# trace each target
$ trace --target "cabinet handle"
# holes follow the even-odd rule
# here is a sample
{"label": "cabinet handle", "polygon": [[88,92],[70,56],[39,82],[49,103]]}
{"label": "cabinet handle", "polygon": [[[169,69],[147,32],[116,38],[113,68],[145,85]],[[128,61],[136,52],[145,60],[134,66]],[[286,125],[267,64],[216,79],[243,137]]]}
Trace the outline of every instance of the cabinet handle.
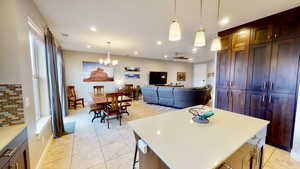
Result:
{"label": "cabinet handle", "polygon": [[276,33],[274,36],[275,40],[276,39],[278,35]]}
{"label": "cabinet handle", "polygon": [[5,157],[12,157],[15,153],[17,151],[17,147],[13,149],[9,149],[4,152],[5,153],[1,155],[0,158]]}
{"label": "cabinet handle", "polygon": [[272,91],[273,87],[273,82],[270,82],[270,88]]}
{"label": "cabinet handle", "polygon": [[229,84],[231,88],[232,87],[232,83],[233,84],[231,80]]}
{"label": "cabinet handle", "polygon": [[269,96],[269,104],[273,103],[272,102],[272,96]]}
{"label": "cabinet handle", "polygon": [[263,95],[262,98],[262,103],[266,102],[265,101],[265,95]]}
{"label": "cabinet handle", "polygon": [[263,85],[263,89],[266,89],[266,86],[267,82],[264,82]]}

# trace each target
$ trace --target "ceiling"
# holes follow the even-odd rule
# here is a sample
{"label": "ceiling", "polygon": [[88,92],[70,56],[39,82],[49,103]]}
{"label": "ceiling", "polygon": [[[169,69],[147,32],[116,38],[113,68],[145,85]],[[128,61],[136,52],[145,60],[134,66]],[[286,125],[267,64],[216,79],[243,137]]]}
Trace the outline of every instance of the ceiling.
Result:
{"label": "ceiling", "polygon": [[[193,62],[203,62],[211,59],[214,54],[209,51],[211,41],[215,35],[217,31],[223,30],[292,8],[300,5],[300,0],[221,0],[220,18],[229,17],[229,23],[223,26],[218,24],[217,13],[217,0],[203,0],[204,6],[202,24],[206,30],[207,38],[207,47],[199,48],[196,53],[192,51],[195,32],[200,26],[200,0],[177,0],[177,16],[182,29],[182,40],[178,42],[168,42],[168,31],[173,12],[173,0],[34,0],[64,49],[84,51],[100,53],[106,53],[107,49],[106,41],[111,41],[112,54],[126,57],[131,56],[161,59],[165,59],[163,55],[169,55],[168,60],[177,53],[182,53],[188,57],[193,58]],[[89,31],[91,26],[98,28],[96,32]],[[157,46],[156,41],[162,41],[162,46]],[[62,36],[62,33],[70,35],[68,37]],[[138,51],[138,55],[134,56],[134,51]],[[87,48],[88,44],[92,48]]]}

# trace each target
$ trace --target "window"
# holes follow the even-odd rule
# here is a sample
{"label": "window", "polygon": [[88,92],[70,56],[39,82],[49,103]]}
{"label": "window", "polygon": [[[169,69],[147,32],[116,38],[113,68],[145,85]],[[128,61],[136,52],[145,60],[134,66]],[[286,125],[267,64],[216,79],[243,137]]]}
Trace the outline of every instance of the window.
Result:
{"label": "window", "polygon": [[36,120],[41,120],[42,118],[50,115],[49,100],[48,86],[47,77],[46,63],[45,50],[45,44],[42,38],[32,30],[29,32],[30,50],[31,57],[32,71],[33,89],[34,103],[36,116]]}

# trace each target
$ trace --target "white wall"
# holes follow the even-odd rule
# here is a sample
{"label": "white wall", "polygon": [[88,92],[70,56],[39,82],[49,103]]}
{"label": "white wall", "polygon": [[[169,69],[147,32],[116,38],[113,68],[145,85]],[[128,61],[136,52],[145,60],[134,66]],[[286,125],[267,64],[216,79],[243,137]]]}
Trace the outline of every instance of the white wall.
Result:
{"label": "white wall", "polygon": [[207,81],[207,63],[203,63],[199,64],[194,64],[193,67],[193,87],[201,87],[206,85]]}
{"label": "white wall", "polygon": [[42,132],[39,137],[35,134],[36,130],[35,109],[34,110],[31,68],[31,63],[29,43],[29,29],[27,23],[27,16],[30,16],[39,27],[44,27],[45,22],[32,0],[2,0],[0,7],[0,18],[1,22],[0,31],[0,82],[3,84],[22,84],[24,100],[27,100],[29,104],[24,103],[24,111],[26,123],[28,124],[29,145],[30,155],[30,160],[31,168],[35,169],[47,143],[51,136],[50,127],[49,123]]}
{"label": "white wall", "polygon": [[[82,71],[82,61],[93,61],[97,62],[101,58],[106,58],[106,54],[100,54],[83,52],[73,51],[64,51],[65,64],[66,74],[66,85],[75,85],[76,89],[78,95],[85,98],[87,100],[91,100],[89,95],[92,91],[92,86],[97,85],[105,85],[105,92],[110,92],[122,86],[122,84],[131,83],[135,85],[142,85],[140,86],[148,85],[149,81],[149,71],[159,71],[168,72],[168,83],[172,82],[175,83],[177,78],[177,72],[186,72],[186,81],[181,83],[188,87],[192,86],[192,71],[193,67],[192,64],[188,63],[173,62],[161,60],[147,59],[133,57],[121,56],[111,56],[119,60],[119,64],[114,68],[114,74],[115,82],[92,82],[94,83],[83,82],[81,73]],[[142,78],[138,79],[128,79],[124,78],[125,72],[123,68],[127,66],[136,66],[141,68],[140,74]]]}

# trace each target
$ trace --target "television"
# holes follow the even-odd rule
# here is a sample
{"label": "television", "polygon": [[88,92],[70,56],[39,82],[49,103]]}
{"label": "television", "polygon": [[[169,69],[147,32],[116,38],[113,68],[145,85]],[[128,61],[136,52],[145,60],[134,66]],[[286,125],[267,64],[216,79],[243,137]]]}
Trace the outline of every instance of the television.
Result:
{"label": "television", "polygon": [[151,85],[163,85],[167,83],[167,72],[150,72],[149,83]]}

